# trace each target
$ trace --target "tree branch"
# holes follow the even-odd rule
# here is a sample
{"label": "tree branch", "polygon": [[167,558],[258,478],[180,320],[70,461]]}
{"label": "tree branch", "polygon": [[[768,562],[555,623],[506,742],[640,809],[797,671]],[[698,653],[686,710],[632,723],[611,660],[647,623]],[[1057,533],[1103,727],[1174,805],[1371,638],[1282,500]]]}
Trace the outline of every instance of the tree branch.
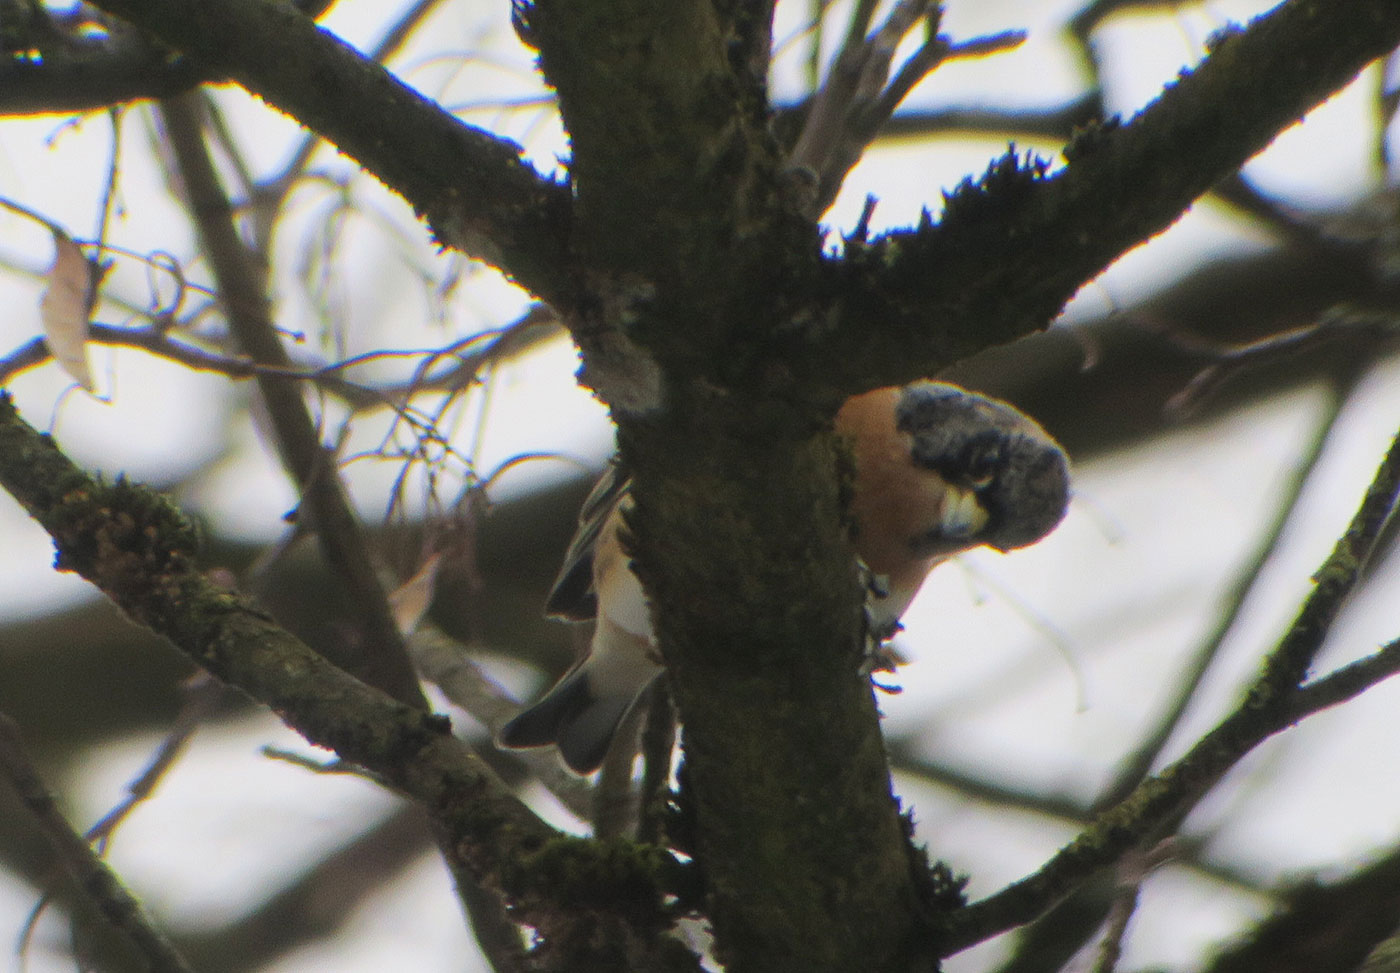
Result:
{"label": "tree branch", "polygon": [[1066,147],[1067,168],[1048,176],[1044,167],[1009,154],[996,162],[978,182],[968,180],[947,198],[941,223],[889,234],[873,244],[848,247],[847,260],[829,263],[828,276],[839,309],[836,327],[811,335],[802,369],[837,385],[842,395],[914,379],[987,347],[1044,328],[1076,290],[1125,251],[1169,227],[1194,200],[1239,167],[1283,130],[1400,42],[1400,5],[1384,0],[1333,3],[1322,0],[1290,0],[1242,29],[1217,34],[1209,55],[1127,123],[1087,129]]}
{"label": "tree branch", "polygon": [[83,57],[49,58],[39,62],[10,57],[0,57],[0,115],[8,116],[34,114],[84,112],[146,98],[167,97],[184,91],[207,79],[188,60],[171,61],[165,51],[129,42],[115,48],[112,52]]}
{"label": "tree branch", "polygon": [[72,464],[48,438],[20,419],[8,396],[0,396],[0,482],[54,538],[59,570],[75,571],[98,587],[134,620],[166,637],[198,665],[268,706],[310,741],[367,770],[426,809],[448,834],[454,857],[487,887],[500,889],[514,901],[517,917],[574,944],[614,940],[598,933],[603,919],[643,957],[666,957],[674,965],[643,964],[635,968],[675,969],[688,952],[656,933],[667,923],[658,891],[675,864],[662,851],[621,841],[595,843],[561,836],[529,811],[464,743],[451,735],[448,720],[396,701],[345,673],[282,629],[238,594],[217,587],[194,567],[194,530],[168,502],[147,490],[121,481],[109,486],[95,480]]}
{"label": "tree branch", "polygon": [[[1113,776],[1091,804],[1094,811],[1104,810],[1122,801],[1146,778],[1198,693],[1204,677],[1239,618],[1241,608],[1267,564],[1271,562],[1304,487],[1308,483],[1360,373],[1359,356],[1342,374],[1332,376],[1328,399],[1314,423],[1312,431],[1293,463],[1274,507],[1274,513],[1247,564],[1241,568],[1225,593],[1213,629],[1193,650],[1159,714],[1142,738],[1120,758]],[[1101,928],[1115,901],[1105,898],[1101,881],[1090,881],[1046,913],[1018,941],[1017,956],[1010,967],[1018,971],[1058,969],[1061,955],[1073,954]],[[1173,856],[1182,861],[1182,842],[1175,841]]]}
{"label": "tree branch", "polygon": [[[494,332],[477,334],[440,348],[402,349],[377,351],[326,364],[304,360],[285,367],[257,363],[248,358],[229,356],[171,336],[173,330],[158,324],[140,327],[89,321],[88,343],[138,349],[198,371],[206,371],[237,379],[265,376],[310,382],[323,392],[343,401],[354,410],[391,407],[416,394],[433,391],[459,391],[470,385],[485,367],[517,357],[563,334],[557,318],[543,305],[536,305],[518,319]],[[412,357],[422,359],[408,380],[369,385],[343,378],[346,371],[367,361],[391,357]],[[51,353],[43,336],[32,338],[0,359],[0,387],[8,384],[16,375],[50,361]]]}
{"label": "tree branch", "polygon": [[1321,884],[1315,879],[1303,880],[1285,891],[1283,903],[1274,915],[1260,922],[1246,937],[1212,959],[1206,973],[1317,973],[1321,971],[1363,971],[1367,973],[1395,973],[1394,956],[1389,964],[1375,966],[1361,965],[1375,946],[1394,936],[1400,903],[1400,851],[1394,850],[1346,876]]}
{"label": "tree branch", "polygon": [[566,243],[570,211],[568,190],[541,177],[521,156],[520,146],[462,122],[290,6],[273,0],[205,0],[193,6],[180,0],[99,0],[95,5],[149,32],[205,67],[235,81],[326,138],[414,206],[442,243],[497,266],[545,300],[557,301],[571,289]]}
{"label": "tree branch", "polygon": [[[522,33],[537,45],[574,145],[571,182],[577,205],[524,169],[513,149],[462,125],[440,132],[435,108],[353,58],[337,41],[267,0],[100,0],[196,58],[227,64],[236,79],[322,132],[416,203],[445,242],[487,253],[562,310],[585,352],[585,377],[616,408],[623,454],[634,470],[633,550],[686,726],[686,793],[721,953],[738,969],[908,968],[928,953],[916,933],[948,903],[930,895],[893,801],[871,688],[857,673],[861,602],[844,527],[837,450],[822,421],[848,393],[921,375],[970,352],[1043,326],[1075,289],[1123,250],[1167,226],[1195,198],[1386,48],[1400,30],[1394,2],[1291,0],[1246,34],[1224,37],[1206,63],[1121,131],[1105,127],[1075,141],[1068,170],[1051,178],[1010,158],[950,199],[942,224],[851,245],[844,261],[820,262],[820,242],[770,129],[762,91],[747,73],[758,26],[738,53],[722,5],[700,1],[517,4]],[[1046,904],[1085,874],[1147,838],[1245,750],[1259,723],[1250,720],[1202,743],[1203,753],[1166,781],[1151,782],[1084,844],[1051,864],[1041,886],[955,914],[952,940]],[[554,858],[562,884],[578,890],[571,850]],[[629,867],[651,874],[626,848],[618,853]],[[571,276],[570,253],[587,266]]]}
{"label": "tree branch", "polygon": [[[853,12],[844,43],[835,58],[828,79],[811,100],[802,129],[789,155],[789,166],[809,170],[818,183],[804,212],[816,220],[834,201],[846,177],[913,88],[948,59],[983,56],[1021,44],[1026,34],[1016,31],[956,43],[939,32],[943,6],[923,0],[905,0],[893,6],[882,24],[867,36],[872,8],[858,6]],[[892,62],[902,41],[922,25],[925,38],[919,49],[895,71]]]}
{"label": "tree branch", "polygon": [[[411,705],[428,709],[359,525],[330,453],[325,449],[298,382],[274,375],[257,374],[257,382],[267,408],[283,464],[293,478],[327,563],[341,580],[357,610],[367,650],[362,665],[366,681]],[[196,99],[184,97],[163,102],[160,112],[202,246],[218,283],[218,295],[238,345],[258,363],[284,369],[292,366],[270,317],[262,280],[236,230],[231,206],[224,193],[204,143]]]}
{"label": "tree branch", "polygon": [[1094,804],[1101,809],[1118,803],[1138,785],[1157,761],[1201,687],[1205,675],[1238,622],[1245,601],[1253,591],[1266,566],[1272,561],[1306,485],[1310,481],[1344,407],[1348,403],[1361,370],[1358,364],[1344,377],[1337,377],[1328,390],[1328,398],[1299,454],[1293,458],[1271,519],[1246,565],[1242,566],[1224,594],[1215,626],[1193,651],[1166,706],[1150,729],[1120,761],[1111,782],[1104,789]]}
{"label": "tree branch", "polygon": [[58,858],[108,922],[121,931],[138,950],[152,973],[190,973],[190,967],[152,920],[138,900],[132,895],[90,845],[64,818],[24,751],[17,726],[8,716],[0,713],[0,779],[9,785],[49,840]]}
{"label": "tree branch", "polygon": [[1392,643],[1370,657],[1339,670],[1300,689],[1299,684],[1333,620],[1354,585],[1400,493],[1400,438],[1397,434],[1346,533],[1314,576],[1316,583],[1287,634],[1265,660],[1263,670],[1239,708],[1198,741],[1185,756],[1139,786],[1119,804],[1098,816],[1093,825],[1031,876],[953,914],[940,950],[944,956],[1032,919],[1129,850],[1160,838],[1163,827],[1177,823],[1238,760],[1265,739],[1313,713],[1348,699],[1400,670],[1400,643]]}
{"label": "tree branch", "polygon": [[[960,106],[910,109],[897,112],[881,127],[874,144],[907,141],[964,132],[990,135],[1003,139],[1022,138],[1067,141],[1076,129],[1099,121],[1100,99],[1097,94],[1091,93],[1076,98],[1056,108],[1039,110],[1004,109],[988,106]],[[785,108],[784,114],[797,109]]]}
{"label": "tree branch", "polygon": [[267,967],[299,948],[334,935],[356,910],[393,882],[432,849],[430,830],[421,808],[411,804],[402,804],[381,820],[334,849],[301,873],[290,885],[271,894],[249,912],[221,926],[184,935],[180,942],[200,973],[222,973]]}

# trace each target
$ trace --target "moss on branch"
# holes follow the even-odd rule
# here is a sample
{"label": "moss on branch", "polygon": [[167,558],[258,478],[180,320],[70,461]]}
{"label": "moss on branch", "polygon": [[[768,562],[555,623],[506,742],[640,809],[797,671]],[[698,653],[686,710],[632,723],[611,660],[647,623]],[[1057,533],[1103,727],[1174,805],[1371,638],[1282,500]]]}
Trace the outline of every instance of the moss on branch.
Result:
{"label": "moss on branch", "polygon": [[240,595],[216,586],[196,569],[196,533],[177,509],[157,493],[129,482],[103,483],[76,467],[47,435],[36,432],[18,414],[7,394],[0,393],[0,482],[53,537],[57,551],[56,566],[90,580],[132,618],[166,638],[205,670],[268,706],[312,744],[332,750],[425,807],[446,829],[456,854],[480,881],[511,896],[523,921],[544,921],[591,895],[592,913],[606,913],[652,945],[664,924],[662,890],[673,877],[674,862],[659,849],[626,843],[596,843],[559,835],[514,797],[487,766],[451,733],[448,719],[396,701],[342,671],[285,631]]}
{"label": "moss on branch", "polygon": [[827,265],[836,327],[812,337],[805,367],[852,393],[924,376],[992,345],[1005,343],[1046,327],[1073,294],[1123,253],[1168,228],[1199,197],[1268,145],[1275,137],[1400,43],[1400,5],[1390,0],[1289,0],[1247,26],[1217,33],[1202,64],[1182,75],[1128,122],[1098,125],[1070,143],[1067,166],[1043,179],[1037,163],[1008,153],[978,181],[965,183],[950,197],[942,221],[891,233]]}

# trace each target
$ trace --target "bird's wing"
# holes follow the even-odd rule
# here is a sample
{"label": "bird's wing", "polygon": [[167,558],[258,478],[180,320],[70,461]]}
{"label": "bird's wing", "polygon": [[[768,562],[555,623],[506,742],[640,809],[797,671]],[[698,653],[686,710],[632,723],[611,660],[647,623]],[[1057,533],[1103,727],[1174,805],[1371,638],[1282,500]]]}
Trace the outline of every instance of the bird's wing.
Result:
{"label": "bird's wing", "polygon": [[630,485],[630,480],[615,457],[607,466],[582,506],[579,517],[579,524],[546,601],[545,611],[548,615],[570,620],[585,621],[595,618],[597,613],[597,594],[594,587],[593,556],[595,546],[604,525],[612,511],[626,495]]}

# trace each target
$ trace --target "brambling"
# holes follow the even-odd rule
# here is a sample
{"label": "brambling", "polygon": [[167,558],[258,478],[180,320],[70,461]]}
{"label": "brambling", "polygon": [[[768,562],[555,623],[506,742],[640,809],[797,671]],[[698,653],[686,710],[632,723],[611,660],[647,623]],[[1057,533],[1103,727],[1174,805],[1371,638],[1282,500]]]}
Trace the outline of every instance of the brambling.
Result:
{"label": "brambling", "polygon": [[[874,642],[893,635],[900,619],[933,568],[958,553],[983,545],[1002,551],[1028,546],[1048,534],[1064,516],[1069,496],[1068,460],[1060,446],[1035,422],[1008,404],[944,383],[925,381],[902,387],[876,389],[847,400],[835,418],[835,431],[849,443],[854,469],[851,505],[853,547],[872,580],[867,614]],[[589,774],[601,764],[619,724],[643,691],[664,668],[654,640],[648,604],[618,536],[630,503],[626,478],[611,464],[583,506],[579,526],[545,607],[548,614],[565,619],[596,622],[589,653],[539,701],[502,727],[498,742],[513,749],[556,744],[568,768]]]}

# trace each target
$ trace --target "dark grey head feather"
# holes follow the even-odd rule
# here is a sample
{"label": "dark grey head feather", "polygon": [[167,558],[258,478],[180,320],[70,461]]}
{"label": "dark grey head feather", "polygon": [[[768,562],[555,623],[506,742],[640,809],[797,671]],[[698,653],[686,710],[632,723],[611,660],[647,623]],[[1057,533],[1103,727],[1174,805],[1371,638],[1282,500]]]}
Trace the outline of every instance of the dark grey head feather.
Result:
{"label": "dark grey head feather", "polygon": [[911,436],[911,454],[915,464],[938,473],[949,484],[974,491],[989,520],[975,541],[1004,551],[1032,544],[1048,534],[1064,516],[1069,498],[1069,474],[1066,454],[1039,425],[1009,405],[950,385],[925,381],[905,388],[895,415],[898,430]]}

